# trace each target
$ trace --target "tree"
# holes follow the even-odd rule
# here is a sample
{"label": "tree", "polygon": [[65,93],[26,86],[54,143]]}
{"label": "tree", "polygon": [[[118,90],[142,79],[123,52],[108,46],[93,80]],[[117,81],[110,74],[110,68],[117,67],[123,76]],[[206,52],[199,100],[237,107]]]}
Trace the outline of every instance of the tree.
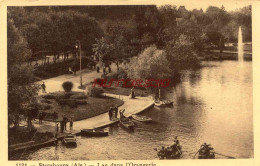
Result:
{"label": "tree", "polygon": [[101,39],[96,39],[96,43],[91,46],[93,46],[93,50],[94,54],[99,60],[100,61],[104,62],[110,59],[110,54],[111,56],[113,49],[114,51],[114,46],[113,44],[109,44],[105,39],[103,36]]}
{"label": "tree", "polygon": [[[31,112],[27,113],[23,111],[25,105],[31,105],[35,104],[35,97],[39,89],[39,86],[33,83],[34,80],[31,67],[27,67],[22,64],[31,53],[28,48],[27,43],[25,39],[20,32],[15,26],[12,20],[8,18],[7,23],[7,52],[8,70],[7,68],[8,74],[8,107],[9,127],[13,122],[16,127],[19,123],[19,118],[18,120],[19,115],[23,114],[31,118]],[[30,124],[30,118],[28,118],[28,124]]]}
{"label": "tree", "polygon": [[172,71],[169,66],[170,65],[166,57],[165,51],[157,49],[154,45],[145,49],[130,65],[130,66],[127,71],[128,75],[130,78],[153,79],[167,79],[172,78]]}
{"label": "tree", "polygon": [[196,50],[195,52],[194,44],[190,38],[191,37],[189,37],[185,35],[180,35],[180,36],[177,41],[173,43],[171,42],[170,41],[166,48],[167,56],[168,60],[174,64],[181,63],[194,63],[198,62],[197,55]]}

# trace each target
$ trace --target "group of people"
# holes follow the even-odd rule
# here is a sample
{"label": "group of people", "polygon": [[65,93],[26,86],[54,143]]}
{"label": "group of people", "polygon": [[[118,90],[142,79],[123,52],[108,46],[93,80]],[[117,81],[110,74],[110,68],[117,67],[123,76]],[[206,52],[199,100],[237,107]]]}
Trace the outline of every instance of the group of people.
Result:
{"label": "group of people", "polygon": [[[70,130],[74,129],[73,128],[73,119],[72,117],[69,121],[68,118],[66,117],[65,116],[61,122],[60,120],[60,132],[63,133],[65,129],[66,131],[67,129],[67,123],[69,122]],[[58,133],[59,129],[59,126],[57,122],[56,126],[56,130]]]}
{"label": "group of people", "polygon": [[118,110],[118,106],[116,105],[115,107],[111,106],[108,112],[109,116],[109,119],[112,120],[117,119],[118,118],[118,114],[119,112],[119,117],[121,119],[126,117],[124,115],[125,109],[121,110]]}
{"label": "group of people", "polygon": [[[108,67],[108,73],[111,73],[111,67],[110,66],[105,66],[105,64],[102,64],[103,73],[106,75],[107,74],[106,69]],[[97,73],[101,72],[100,71],[100,68],[98,64],[96,67]]]}
{"label": "group of people", "polygon": [[165,159],[170,159],[177,158],[182,154],[181,149],[181,147],[178,139],[177,136],[176,136],[174,140],[174,144],[169,147],[165,148],[163,145],[162,147],[158,153],[159,158],[162,159],[167,158]]}
{"label": "group of people", "polygon": [[205,158],[210,158],[211,156],[211,152],[210,154],[211,150],[215,149],[209,144],[205,143],[203,144],[202,144],[199,150],[199,154],[205,156]]}
{"label": "group of people", "polygon": [[112,120],[113,120],[113,116],[116,120],[117,119],[118,113],[118,106],[116,105],[115,107],[111,106],[108,112],[109,116],[109,119]]}

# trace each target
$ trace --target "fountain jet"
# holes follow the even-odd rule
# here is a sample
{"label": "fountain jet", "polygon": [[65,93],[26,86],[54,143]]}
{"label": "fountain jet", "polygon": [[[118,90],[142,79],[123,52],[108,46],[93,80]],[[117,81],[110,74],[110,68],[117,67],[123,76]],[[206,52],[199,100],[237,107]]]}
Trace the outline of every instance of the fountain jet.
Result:
{"label": "fountain jet", "polygon": [[244,58],[243,60],[243,53],[244,55],[243,50],[243,44],[242,33],[241,26],[239,27],[238,38],[238,60],[239,62],[243,62]]}

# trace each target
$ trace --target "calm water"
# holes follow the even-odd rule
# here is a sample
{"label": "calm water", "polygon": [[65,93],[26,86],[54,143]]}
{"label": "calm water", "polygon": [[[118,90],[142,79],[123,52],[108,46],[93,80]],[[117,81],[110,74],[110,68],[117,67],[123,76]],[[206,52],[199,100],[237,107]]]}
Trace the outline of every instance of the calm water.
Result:
{"label": "calm water", "polygon": [[[153,108],[142,113],[142,114],[152,118],[156,122],[149,124],[137,123],[136,130],[132,133],[127,132],[116,125],[109,127],[110,136],[101,138],[90,138],[78,137],[78,147],[68,149],[60,144],[56,147],[48,147],[35,151],[25,153],[21,159],[30,160],[65,160],[124,159],[158,159],[153,148],[159,147],[163,145],[166,146],[173,144],[174,136],[178,136],[184,151],[184,159],[191,158],[197,151],[200,145],[205,142],[212,144],[216,152],[231,156],[238,158],[253,158],[253,125],[252,90],[252,62],[245,62],[241,64],[236,61],[224,61],[222,62],[203,62],[203,68],[196,71],[182,71],[182,83],[175,87],[166,94],[168,98],[176,100],[173,108]],[[215,156],[218,158],[224,158],[220,156]]]}

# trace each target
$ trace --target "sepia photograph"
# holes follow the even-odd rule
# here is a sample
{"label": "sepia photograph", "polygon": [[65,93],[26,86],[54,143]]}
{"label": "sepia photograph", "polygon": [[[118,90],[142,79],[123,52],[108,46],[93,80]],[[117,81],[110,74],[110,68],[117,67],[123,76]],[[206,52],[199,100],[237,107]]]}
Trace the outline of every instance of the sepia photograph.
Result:
{"label": "sepia photograph", "polygon": [[[226,159],[254,159],[255,154],[254,141],[253,101],[252,8],[251,0],[239,3],[236,1],[199,3],[186,1],[173,1],[172,3],[101,5],[29,5],[10,5],[6,6],[7,50],[7,103],[8,161],[36,161],[41,160],[50,161],[93,160],[151,160]],[[131,162],[125,166],[135,166]]]}

